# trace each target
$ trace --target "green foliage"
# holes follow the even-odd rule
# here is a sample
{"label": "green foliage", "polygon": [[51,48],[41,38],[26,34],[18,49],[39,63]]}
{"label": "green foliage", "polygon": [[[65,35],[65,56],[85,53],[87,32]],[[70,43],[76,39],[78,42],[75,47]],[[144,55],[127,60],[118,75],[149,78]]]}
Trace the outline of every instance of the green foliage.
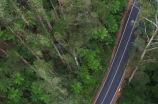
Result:
{"label": "green foliage", "polygon": [[22,91],[18,90],[20,89],[16,89],[13,87],[9,89],[8,96],[9,99],[14,101],[15,102],[20,102],[18,101],[22,98],[20,96],[22,95]]}
{"label": "green foliage", "polygon": [[145,46],[145,42],[143,38],[142,40],[142,38],[138,36],[136,40],[134,40],[133,47],[133,49],[137,49],[139,51],[143,51],[143,50]]}
{"label": "green foliage", "polygon": [[80,70],[79,75],[81,78],[83,82],[83,83],[87,84],[91,83],[92,80],[90,75],[86,66],[82,66]]}
{"label": "green foliage", "polygon": [[118,26],[116,20],[115,20],[113,15],[109,15],[107,19],[108,20],[104,22],[107,24],[107,25],[109,29],[109,33],[110,32],[114,33],[118,31]]}
{"label": "green foliage", "polygon": [[76,82],[72,85],[71,86],[73,91],[77,93],[80,93],[82,90],[82,84],[80,82]]}
{"label": "green foliage", "polygon": [[3,30],[2,32],[0,28],[0,38],[3,34]]}
{"label": "green foliage", "polygon": [[98,66],[100,66],[100,59],[97,55],[98,52],[96,51],[90,50],[89,49],[86,53],[84,58],[83,59],[86,64],[87,62],[88,67],[93,70],[97,70],[102,68]]}
{"label": "green foliage", "polygon": [[21,84],[21,83],[24,79],[19,72],[14,74],[13,73],[12,77],[14,81],[15,84]]}
{"label": "green foliage", "polygon": [[123,12],[123,8],[126,4],[126,0],[101,0],[64,0],[60,1],[56,0],[44,0],[40,1],[36,0],[14,0],[10,1],[4,0],[0,0],[0,46],[2,50],[0,53],[0,89],[1,95],[0,103],[9,104],[24,104],[28,103],[37,104],[87,104],[91,102],[92,98],[95,93],[97,88],[100,83],[106,68],[112,52],[113,46]]}
{"label": "green foliage", "polygon": [[0,31],[0,37],[5,40],[15,40],[15,37],[13,33],[9,32],[9,30],[7,28],[6,30]]}
{"label": "green foliage", "polygon": [[147,84],[149,82],[150,82],[149,76],[145,73],[143,72],[138,72],[140,73],[136,73],[136,74],[132,81],[131,80],[131,85],[133,85],[133,87],[137,92],[141,91],[141,88],[142,90],[146,83]]}
{"label": "green foliage", "polygon": [[155,98],[158,98],[158,83],[155,87],[154,85],[154,89],[153,87],[152,91],[154,94]]}
{"label": "green foliage", "polygon": [[107,29],[105,28],[101,29],[98,29],[94,30],[94,34],[93,32],[94,36],[94,37],[92,38],[97,39],[100,41],[105,41],[107,39],[108,35],[107,33],[108,33]]}
{"label": "green foliage", "polygon": [[9,84],[9,78],[5,77],[1,78],[0,79],[0,90],[3,92],[7,92],[10,87]]}

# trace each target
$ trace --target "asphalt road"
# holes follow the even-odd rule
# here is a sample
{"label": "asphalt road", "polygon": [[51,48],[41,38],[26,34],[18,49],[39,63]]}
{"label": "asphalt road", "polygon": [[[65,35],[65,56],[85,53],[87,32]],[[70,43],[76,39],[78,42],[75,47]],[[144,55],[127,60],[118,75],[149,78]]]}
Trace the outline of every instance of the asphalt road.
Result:
{"label": "asphalt road", "polygon": [[[95,104],[111,104],[117,91],[119,88],[119,86],[124,74],[124,70],[127,63],[129,54],[130,52],[130,48],[134,39],[135,38],[133,33],[135,28],[133,27],[135,26],[131,25],[131,20],[136,20],[139,11],[136,7],[132,6],[131,7],[129,11],[128,15],[124,23],[124,30],[122,31],[122,35],[120,39],[119,44],[116,51],[113,61],[111,65],[110,70],[102,88],[95,102]],[[134,2],[138,0],[133,1]]]}

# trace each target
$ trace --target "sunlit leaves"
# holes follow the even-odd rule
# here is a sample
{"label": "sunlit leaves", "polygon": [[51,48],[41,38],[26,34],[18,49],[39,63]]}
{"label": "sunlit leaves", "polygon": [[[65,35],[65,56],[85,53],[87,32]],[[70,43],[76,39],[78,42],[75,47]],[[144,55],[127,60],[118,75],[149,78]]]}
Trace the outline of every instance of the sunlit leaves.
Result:
{"label": "sunlit leaves", "polygon": [[106,28],[102,28],[104,29],[95,29],[93,33],[94,35],[94,39],[98,39],[102,41],[106,39],[108,35],[108,32]]}
{"label": "sunlit leaves", "polygon": [[82,84],[80,82],[76,82],[72,85],[71,86],[73,91],[76,91],[74,92],[79,93],[82,89]]}
{"label": "sunlit leaves", "polygon": [[81,78],[83,82],[83,83],[87,84],[91,83],[92,80],[90,75],[86,66],[82,66],[80,70],[79,75]]}
{"label": "sunlit leaves", "polygon": [[7,7],[7,3],[6,0],[1,0],[0,3],[0,16],[2,19],[5,15],[5,11],[4,13],[5,10],[5,7]]}
{"label": "sunlit leaves", "polygon": [[105,22],[109,29],[108,30],[108,31],[113,33],[118,31],[118,26],[116,20],[115,20],[113,15],[109,15],[106,21]]}
{"label": "sunlit leaves", "polygon": [[0,29],[0,37],[5,40],[12,40],[10,39],[15,40],[15,37],[13,33],[9,32],[9,30],[8,29],[1,31]]}
{"label": "sunlit leaves", "polygon": [[86,56],[85,54],[84,60],[87,64],[90,69],[94,70],[98,70],[100,66],[100,59],[97,55],[97,51],[95,51],[89,50],[88,52],[87,50]]}
{"label": "sunlit leaves", "polygon": [[111,13],[115,13],[119,10],[120,6],[121,3],[117,0],[113,0],[107,1],[109,0],[104,0],[106,4],[107,2],[107,5],[105,5],[109,8],[108,9]]}
{"label": "sunlit leaves", "polygon": [[13,102],[17,102],[22,98],[20,96],[22,95],[22,91],[18,90],[20,89],[16,89],[13,87],[9,89],[8,96],[9,99],[15,101]]}
{"label": "sunlit leaves", "polygon": [[39,84],[33,83],[35,84],[32,84],[31,88],[33,89],[31,89],[33,93],[38,94],[39,94],[43,93],[43,86],[40,86]]}
{"label": "sunlit leaves", "polygon": [[60,78],[56,77],[55,76],[52,80],[55,85],[56,83],[56,85],[60,83],[58,82],[61,82]]}
{"label": "sunlit leaves", "polygon": [[[151,3],[150,4],[148,0],[140,0],[138,1],[141,5],[141,11],[139,13],[139,17],[144,18],[142,17],[146,17],[147,18],[152,16],[153,15],[154,15],[155,10]],[[151,11],[152,11],[152,12],[151,13]]]}
{"label": "sunlit leaves", "polygon": [[[97,77],[95,74],[100,72],[102,68],[101,61],[104,55],[102,53],[108,52],[107,47],[112,47],[113,36],[111,33],[115,34],[117,26],[116,19],[115,17],[111,17],[117,12],[120,5],[119,1],[109,1],[105,0],[101,1],[95,0],[46,0],[39,1],[35,0],[24,0],[16,2],[20,0],[14,0],[10,2],[6,0],[2,0],[0,3],[0,12],[1,24],[3,29],[0,33],[0,37],[11,47],[4,46],[4,49],[8,55],[2,54],[6,57],[1,57],[0,58],[4,58],[4,63],[0,63],[0,68],[2,65],[1,75],[6,74],[7,78],[3,79],[4,78],[0,79],[0,87],[5,94],[9,101],[6,101],[9,103],[16,102],[16,104],[21,103],[26,103],[28,101],[26,99],[20,99],[24,97],[27,98],[29,102],[38,103],[55,104],[59,103],[72,104],[87,104],[90,98],[89,95],[94,94],[92,90],[94,89]],[[93,86],[87,90],[86,90],[90,84]],[[17,39],[16,35],[20,37],[21,41]],[[12,30],[12,32],[6,27],[9,26]],[[13,49],[20,55],[18,55],[11,49]],[[79,95],[72,95],[75,93],[79,93]],[[76,59],[79,62],[76,65]],[[23,97],[21,92],[23,91]],[[108,14],[112,13],[111,16]],[[8,89],[10,91],[7,93]],[[71,77],[68,75],[71,74]],[[52,1],[52,5],[50,1]]]}
{"label": "sunlit leaves", "polygon": [[22,75],[18,72],[14,74],[13,73],[12,77],[14,81],[15,84],[21,84],[21,83],[24,79]]}
{"label": "sunlit leaves", "polygon": [[30,26],[32,27],[36,24],[34,20],[33,19],[29,19],[28,21]]}
{"label": "sunlit leaves", "polygon": [[50,46],[50,42],[48,41],[50,41],[48,37],[41,35],[37,35],[37,38],[39,38],[39,43],[40,41],[41,45],[46,46]]}

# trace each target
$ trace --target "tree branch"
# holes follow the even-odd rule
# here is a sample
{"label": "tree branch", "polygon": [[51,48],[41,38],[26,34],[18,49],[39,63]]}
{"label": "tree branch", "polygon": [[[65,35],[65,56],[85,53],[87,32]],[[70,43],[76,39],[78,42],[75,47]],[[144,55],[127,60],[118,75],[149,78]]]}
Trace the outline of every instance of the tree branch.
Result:
{"label": "tree branch", "polygon": [[158,28],[157,24],[156,24],[150,20],[146,18],[145,19],[151,23],[157,28]]}
{"label": "tree branch", "polygon": [[0,39],[0,41],[1,41],[8,47],[14,51],[14,53],[16,53],[23,61],[25,63],[30,67],[37,73],[37,71],[31,64],[30,65],[28,61],[23,58],[20,54],[13,49],[2,39]]}
{"label": "tree branch", "polygon": [[146,51],[150,51],[158,48],[158,47],[154,47],[154,48],[149,49]]}
{"label": "tree branch", "polygon": [[145,22],[144,20],[145,32],[146,35],[148,40],[146,41],[149,41],[149,36],[147,35]]}
{"label": "tree branch", "polygon": [[10,56],[7,52],[0,48],[0,51],[9,56]]}
{"label": "tree branch", "polygon": [[23,43],[25,47],[27,47],[30,52],[38,59],[40,59],[40,57],[36,55],[34,51],[30,49],[28,45],[20,38],[20,36],[15,33],[11,28],[11,26],[10,28],[7,24],[7,26],[18,39]]}

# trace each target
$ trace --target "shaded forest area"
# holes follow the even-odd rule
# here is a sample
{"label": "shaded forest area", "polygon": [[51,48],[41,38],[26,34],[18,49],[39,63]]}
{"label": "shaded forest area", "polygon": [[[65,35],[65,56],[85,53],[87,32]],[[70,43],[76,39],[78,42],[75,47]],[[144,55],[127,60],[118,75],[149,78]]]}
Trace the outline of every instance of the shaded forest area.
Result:
{"label": "shaded forest area", "polygon": [[25,104],[29,103],[34,104],[89,104],[94,96],[106,70],[118,32],[118,28],[121,23],[122,15],[127,3],[127,0],[0,0],[0,104]]}
{"label": "shaded forest area", "polygon": [[137,21],[135,21],[136,23],[137,31],[136,29],[135,34],[137,37],[133,43],[133,51],[130,57],[130,61],[129,66],[132,70],[133,71],[131,76],[130,77],[126,79],[126,84],[124,84],[123,89],[123,94],[121,98],[119,99],[117,104],[157,104],[158,102],[158,21],[157,23],[158,19],[157,17],[158,13],[158,1],[154,0],[150,0],[152,1],[150,3],[149,0],[140,0],[135,4],[137,5],[141,5],[140,11],[139,14]]}

